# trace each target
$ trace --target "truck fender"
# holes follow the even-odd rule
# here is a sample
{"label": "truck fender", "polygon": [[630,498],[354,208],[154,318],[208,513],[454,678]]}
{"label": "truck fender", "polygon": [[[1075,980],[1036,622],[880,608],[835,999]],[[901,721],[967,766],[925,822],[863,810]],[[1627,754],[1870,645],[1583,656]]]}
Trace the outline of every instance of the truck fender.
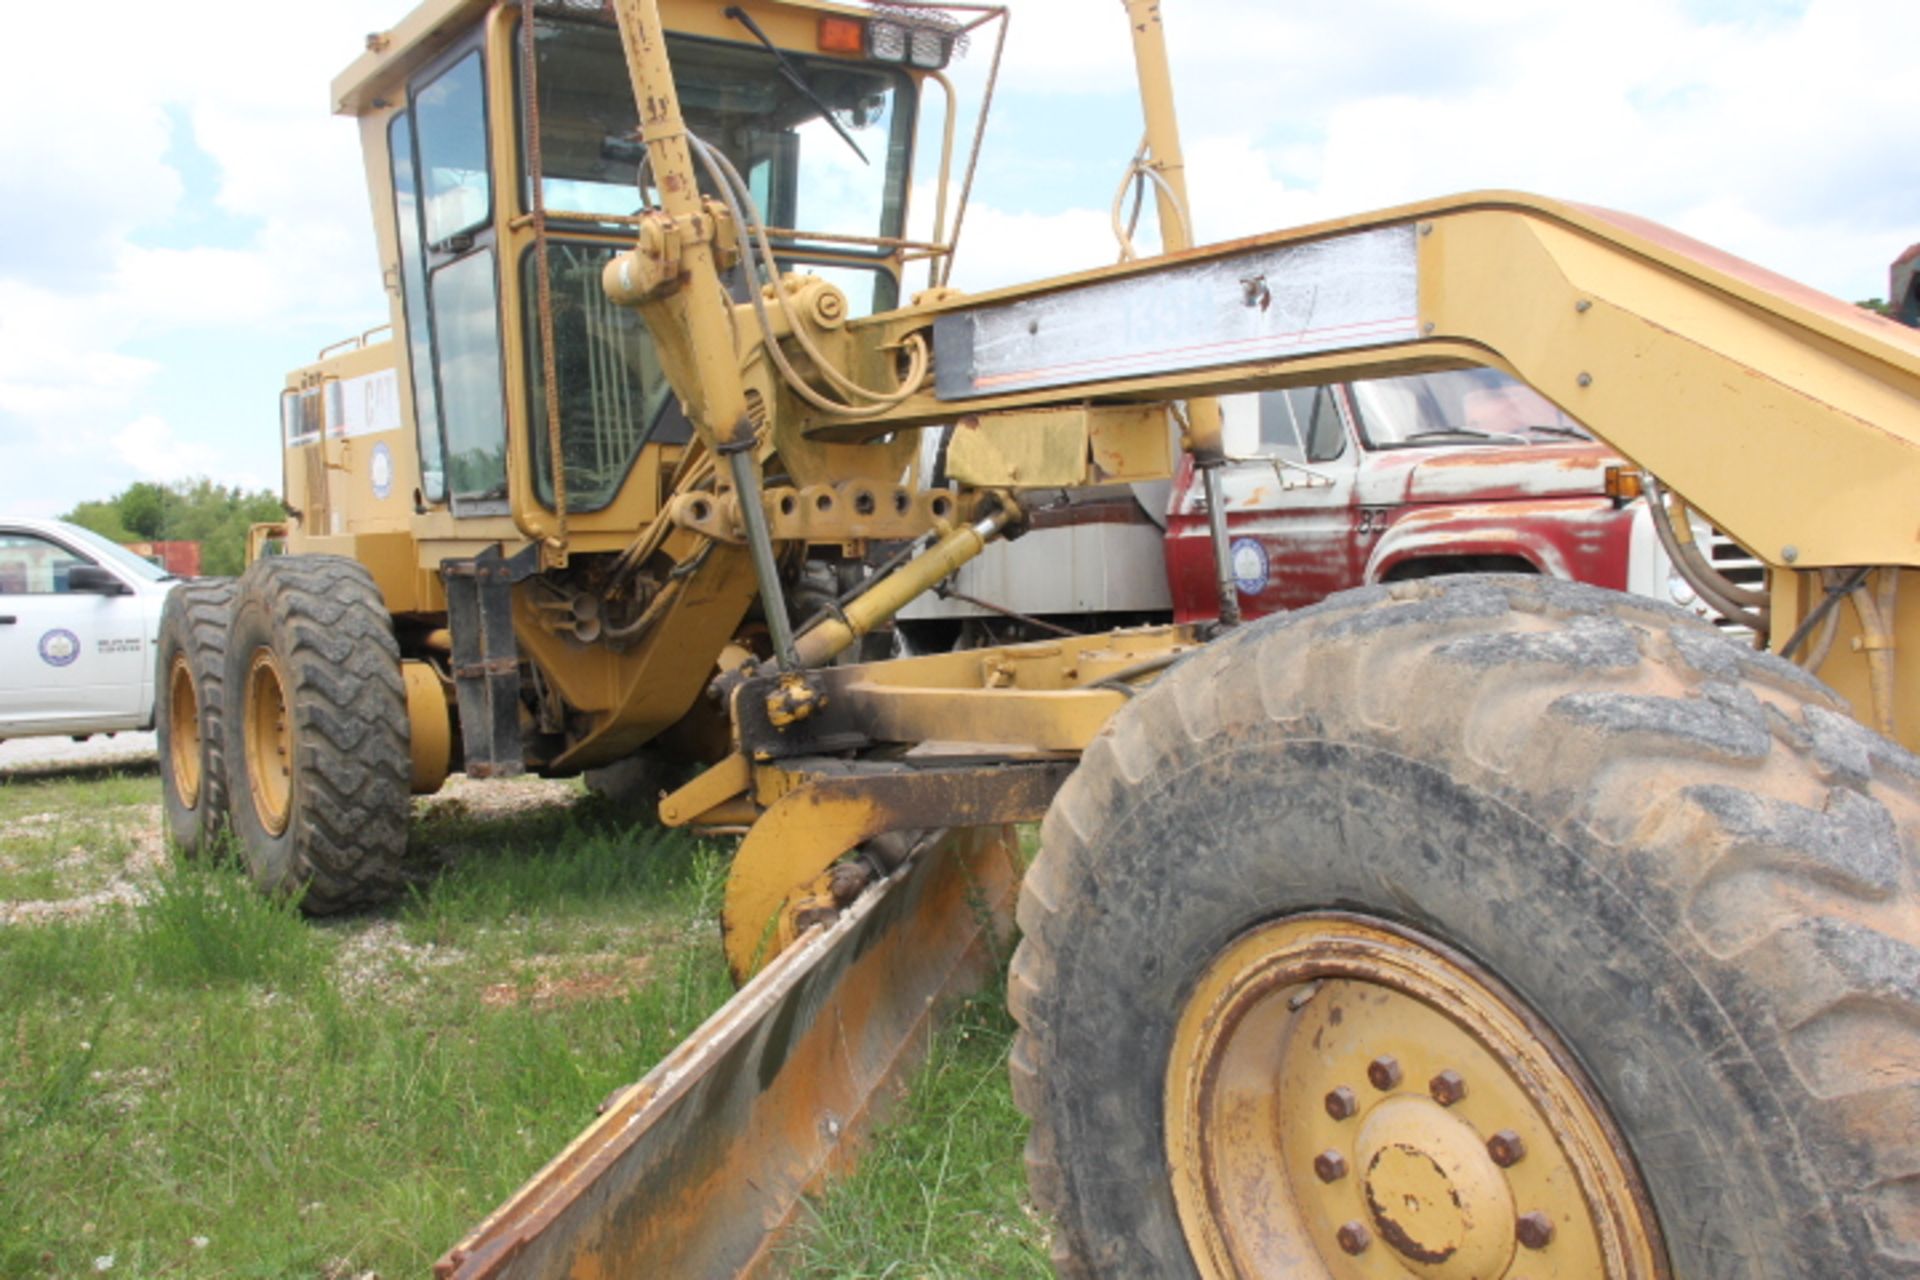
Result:
{"label": "truck fender", "polygon": [[1533,524],[1564,519],[1564,507],[1522,502],[1501,502],[1448,506],[1411,512],[1394,521],[1380,537],[1369,554],[1364,581],[1369,584],[1380,582],[1398,566],[1412,560],[1494,556],[1519,558],[1540,573],[1564,579],[1573,576],[1561,550]]}

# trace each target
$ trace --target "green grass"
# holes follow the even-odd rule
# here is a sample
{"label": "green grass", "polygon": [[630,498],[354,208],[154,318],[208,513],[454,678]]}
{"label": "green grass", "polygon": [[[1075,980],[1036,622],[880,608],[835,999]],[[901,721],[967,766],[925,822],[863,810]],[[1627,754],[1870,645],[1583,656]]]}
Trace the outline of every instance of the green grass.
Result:
{"label": "green grass", "polygon": [[463,830],[429,820],[421,826],[421,856],[456,859],[389,914],[318,924],[255,894],[235,871],[189,864],[148,881],[145,901],[70,920],[0,930],[0,1276],[76,1275],[110,1255],[118,1274],[220,1276],[421,1275],[434,1258],[573,1136],[611,1089],[635,1079],[730,993],[713,921],[723,874],[717,854],[690,841],[633,833],[567,810],[547,809]]}
{"label": "green grass", "polygon": [[927,1060],[891,1121],[879,1129],[853,1175],[810,1204],[807,1217],[783,1253],[794,1280],[879,1280],[883,1277],[922,1280],[965,1280],[976,1277],[1050,1277],[1046,1231],[1028,1199],[1021,1153],[1027,1127],[1010,1096],[1006,1060],[1014,1029],[1002,991],[994,989],[966,1002],[935,1038]]}
{"label": "green grass", "polygon": [[[638,1077],[731,994],[715,922],[726,869],[719,849],[633,829],[580,795],[495,815],[436,802],[416,824],[410,858],[420,877],[410,896],[384,913],[316,923],[258,894],[230,867],[129,865],[126,848],[151,847],[158,781],[149,771],[0,782],[0,843],[22,885],[42,873],[51,896],[81,892],[108,872],[74,864],[74,849],[91,852],[142,893],[136,905],[107,904],[79,917],[0,927],[0,1278],[84,1275],[110,1255],[112,1274],[148,1276],[387,1278],[416,1275],[580,1130],[609,1091]],[[1047,1275],[1044,1232],[1028,1205],[1018,1153],[1026,1131],[1008,1096],[1005,1061],[1012,1025],[997,992],[964,1005],[851,1181],[815,1203],[783,1258],[798,1277]],[[56,823],[67,834],[35,844],[32,831]],[[0,900],[26,896],[0,880]]]}
{"label": "green grass", "polygon": [[159,798],[157,778],[150,766],[131,770],[74,769],[0,778],[0,901],[44,900],[69,897],[100,890],[124,874],[138,847],[132,833],[148,827]]}

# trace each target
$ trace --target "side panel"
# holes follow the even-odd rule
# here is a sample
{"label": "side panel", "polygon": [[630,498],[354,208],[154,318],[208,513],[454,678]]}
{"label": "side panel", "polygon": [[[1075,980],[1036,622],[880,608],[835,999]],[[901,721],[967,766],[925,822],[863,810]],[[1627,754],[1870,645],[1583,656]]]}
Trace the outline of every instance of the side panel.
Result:
{"label": "side panel", "polygon": [[1418,277],[1413,226],[1404,224],[1298,245],[1261,249],[1020,301],[941,316],[935,321],[936,395],[948,400],[1329,351],[1411,340],[1418,335]]}

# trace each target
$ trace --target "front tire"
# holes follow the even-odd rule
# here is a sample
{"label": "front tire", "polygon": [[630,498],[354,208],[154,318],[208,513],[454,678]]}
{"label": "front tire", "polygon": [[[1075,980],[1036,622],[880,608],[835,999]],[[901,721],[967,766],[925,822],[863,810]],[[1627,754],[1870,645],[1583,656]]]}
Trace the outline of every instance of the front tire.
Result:
{"label": "front tire", "polygon": [[401,884],[410,808],[409,724],[398,649],[380,593],[362,565],[334,556],[287,556],[258,560],[241,579],[225,670],[229,705],[226,734],[233,828],[250,874],[260,889],[277,894],[300,894],[301,907],[312,915],[369,906],[390,897]]}
{"label": "front tire", "polygon": [[186,582],[171,590],[163,608],[156,659],[156,730],[166,834],[176,849],[190,858],[212,850],[227,822],[227,783],[225,757],[225,671],[227,643],[236,584],[229,579]]}
{"label": "front tire", "polygon": [[1740,649],[1679,612],[1577,584],[1467,576],[1371,588],[1247,628],[1180,665],[1116,717],[1053,804],[1023,894],[1010,996],[1022,1029],[1011,1062],[1016,1097],[1033,1121],[1028,1157],[1035,1199],[1056,1217],[1056,1265],[1067,1276],[1510,1276],[1552,1274],[1690,1279],[1920,1275],[1920,911],[1911,841],[1920,835],[1920,761],[1856,724],[1833,694],[1785,663]]}

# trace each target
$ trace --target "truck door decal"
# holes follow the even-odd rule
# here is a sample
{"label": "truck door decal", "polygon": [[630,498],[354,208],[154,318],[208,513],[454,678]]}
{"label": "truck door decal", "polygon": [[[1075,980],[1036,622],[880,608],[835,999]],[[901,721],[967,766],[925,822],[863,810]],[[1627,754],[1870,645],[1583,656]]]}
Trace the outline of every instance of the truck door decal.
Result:
{"label": "truck door decal", "polygon": [[1230,548],[1230,560],[1236,586],[1241,593],[1251,596],[1259,594],[1268,585],[1270,570],[1269,558],[1265,548],[1259,541],[1251,538],[1240,538],[1232,541]]}
{"label": "truck door decal", "polygon": [[55,628],[43,634],[38,645],[39,656],[48,665],[56,668],[71,665],[81,654],[81,644],[74,632],[63,628]]}

